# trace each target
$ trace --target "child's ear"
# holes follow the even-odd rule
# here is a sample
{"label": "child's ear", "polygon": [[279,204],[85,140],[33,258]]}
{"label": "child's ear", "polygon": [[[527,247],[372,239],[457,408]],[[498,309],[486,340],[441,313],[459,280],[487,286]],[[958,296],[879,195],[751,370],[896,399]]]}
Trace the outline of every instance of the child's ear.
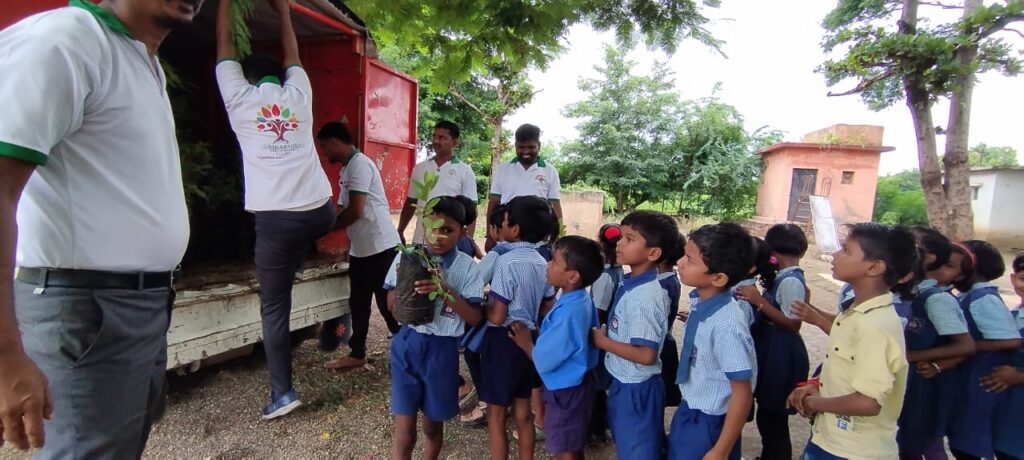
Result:
{"label": "child's ear", "polygon": [[884,277],[885,273],[887,270],[887,266],[883,260],[871,260],[866,272],[867,276],[872,277]]}
{"label": "child's ear", "polygon": [[649,261],[653,263],[658,264],[658,260],[662,258],[662,249],[657,247],[648,248],[648,252],[647,257]]}
{"label": "child's ear", "polygon": [[710,279],[712,285],[718,288],[724,288],[728,284],[729,280],[728,274],[720,273],[716,273],[711,275],[711,281]]}
{"label": "child's ear", "polygon": [[581,283],[581,277],[578,271],[573,270],[568,272],[568,282],[573,285],[577,285]]}

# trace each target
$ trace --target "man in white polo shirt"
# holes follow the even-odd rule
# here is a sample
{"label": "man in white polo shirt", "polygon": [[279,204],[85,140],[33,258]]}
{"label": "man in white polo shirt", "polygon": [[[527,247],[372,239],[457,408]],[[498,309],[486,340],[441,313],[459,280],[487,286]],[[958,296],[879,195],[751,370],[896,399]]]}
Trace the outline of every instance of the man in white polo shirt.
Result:
{"label": "man in white polo shirt", "polygon": [[43,458],[138,458],[143,452],[152,422],[163,411],[166,335],[173,298],[172,273],[186,250],[189,228],[172,112],[166,89],[166,80],[155,52],[173,27],[191,23],[203,0],[107,0],[98,5],[84,0],[72,0],[71,6],[34,15],[0,32],[0,97],[8,114],[0,125],[0,421],[4,439],[19,448],[42,447],[36,454]]}
{"label": "man in white polo shirt", "polygon": [[[546,199],[552,206],[558,221],[562,220],[562,210],[560,204],[560,181],[558,173],[554,166],[545,162],[540,156],[540,128],[530,124],[523,124],[515,131],[515,140],[516,158],[499,165],[491,181],[491,187],[487,210],[488,216],[498,204],[504,204],[518,196],[536,196]],[[486,244],[488,251],[495,244],[489,237]]]}
{"label": "man in white polo shirt", "polygon": [[[438,175],[438,182],[428,195],[431,199],[440,196],[465,196],[475,202],[478,200],[476,178],[472,168],[453,154],[459,143],[460,131],[459,127],[451,121],[444,120],[435,124],[432,142],[434,157],[418,163],[413,169],[410,180],[422,182],[427,171],[431,171]],[[408,196],[401,213],[398,228],[399,234],[404,244],[405,240],[404,233],[414,214],[418,202],[415,190],[410,181]],[[418,221],[414,233],[413,242],[423,243],[423,227]],[[467,232],[471,236],[474,225]]]}
{"label": "man in white polo shirt", "polygon": [[[387,291],[384,287],[384,281],[396,254],[396,248],[400,241],[398,233],[391,219],[391,214],[380,173],[376,165],[372,160],[355,148],[352,136],[343,124],[336,122],[324,124],[317,136],[323,153],[333,162],[341,162],[344,166],[340,176],[340,190],[338,200],[339,214],[334,228],[346,230],[351,243],[349,253],[350,303],[352,328],[352,335],[348,342],[351,351],[348,356],[329,361],[325,366],[330,369],[348,369],[361,367],[366,364],[366,342],[371,311],[371,301],[375,297],[378,309],[393,336],[399,331],[400,326],[387,308]],[[324,322],[323,331],[334,331],[341,320],[336,319]],[[321,349],[332,350],[321,341]]]}
{"label": "man in white polo shirt", "polygon": [[255,268],[260,290],[263,342],[271,384],[270,402],[262,410],[263,419],[271,419],[288,414],[302,404],[292,386],[292,367],[290,321],[293,282],[296,268],[301,267],[307,249],[332,228],[336,215],[329,181],[320,164],[313,137],[313,96],[310,80],[301,66],[298,46],[290,15],[289,0],[271,0],[280,17],[283,63],[264,56],[250,56],[242,66],[235,58],[231,26],[231,1],[221,0],[217,20],[218,54],[216,77],[232,128],[241,146],[245,183],[245,209],[255,215]]}

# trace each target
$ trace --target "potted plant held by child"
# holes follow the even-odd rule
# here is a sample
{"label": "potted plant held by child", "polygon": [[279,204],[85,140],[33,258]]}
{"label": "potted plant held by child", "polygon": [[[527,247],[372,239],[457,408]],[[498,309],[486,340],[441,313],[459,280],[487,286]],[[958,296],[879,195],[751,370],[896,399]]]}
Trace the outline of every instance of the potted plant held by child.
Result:
{"label": "potted plant held by child", "polygon": [[[396,320],[404,324],[425,324],[431,322],[434,318],[435,301],[439,296],[446,297],[451,295],[443,291],[438,273],[442,267],[440,259],[428,253],[424,244],[399,245],[398,250],[401,255],[397,276],[396,299],[393,314]],[[415,215],[423,229],[424,239],[428,245],[435,243],[439,237],[435,231],[443,225],[443,219],[432,216],[432,211],[439,199],[428,199],[430,192],[438,182],[438,175],[428,170],[424,175],[423,182],[411,181],[416,195]],[[429,278],[434,284],[435,290],[425,294],[416,294],[415,282]]]}

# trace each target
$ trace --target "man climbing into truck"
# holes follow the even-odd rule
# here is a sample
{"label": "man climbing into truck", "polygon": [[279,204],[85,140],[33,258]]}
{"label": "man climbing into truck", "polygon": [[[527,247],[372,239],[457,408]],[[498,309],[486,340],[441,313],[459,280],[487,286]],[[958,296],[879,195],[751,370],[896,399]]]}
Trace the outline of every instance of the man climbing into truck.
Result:
{"label": "man climbing into truck", "polygon": [[298,45],[291,18],[289,0],[270,0],[271,4],[280,17],[283,60],[279,62],[266,56],[254,55],[239,63],[232,41],[231,0],[220,0],[217,22],[217,80],[230,123],[241,147],[245,188],[245,209],[255,215],[255,267],[260,289],[263,342],[271,384],[270,402],[262,410],[263,419],[272,419],[288,414],[301,404],[292,384],[291,338],[289,324],[295,270],[299,268],[308,249],[321,237],[332,229],[336,215],[331,186],[318,158],[313,132],[313,97],[310,79],[301,66]]}

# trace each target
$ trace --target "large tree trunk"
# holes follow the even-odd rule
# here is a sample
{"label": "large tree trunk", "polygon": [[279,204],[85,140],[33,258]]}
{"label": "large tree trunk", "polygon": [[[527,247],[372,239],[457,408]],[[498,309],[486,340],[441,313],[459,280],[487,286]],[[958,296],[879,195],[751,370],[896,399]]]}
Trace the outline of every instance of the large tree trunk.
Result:
{"label": "large tree trunk", "polygon": [[[970,116],[975,78],[975,72],[972,66],[977,57],[978,45],[962,46],[957,50],[956,59],[965,71],[957,77],[952,95],[943,162],[944,166],[946,195],[949,209],[949,226],[946,232],[947,236],[956,241],[973,238],[973,215],[969,177],[968,151]],[[983,4],[981,0],[964,0],[964,17]]]}
{"label": "large tree trunk", "polygon": [[[931,110],[932,104],[927,91],[916,77],[911,76],[902,78],[907,104],[913,120],[916,137],[922,189],[924,193],[928,218],[931,225],[947,235],[951,229],[946,194],[943,182],[942,172],[939,167],[936,136]],[[915,35],[918,16],[918,0],[904,0],[899,29],[902,34]]]}
{"label": "large tree trunk", "polygon": [[493,181],[495,177],[496,171],[500,162],[502,151],[502,145],[501,140],[503,129],[502,124],[503,126],[504,115],[491,120],[493,131],[491,147],[490,177],[489,184],[493,186]]}

